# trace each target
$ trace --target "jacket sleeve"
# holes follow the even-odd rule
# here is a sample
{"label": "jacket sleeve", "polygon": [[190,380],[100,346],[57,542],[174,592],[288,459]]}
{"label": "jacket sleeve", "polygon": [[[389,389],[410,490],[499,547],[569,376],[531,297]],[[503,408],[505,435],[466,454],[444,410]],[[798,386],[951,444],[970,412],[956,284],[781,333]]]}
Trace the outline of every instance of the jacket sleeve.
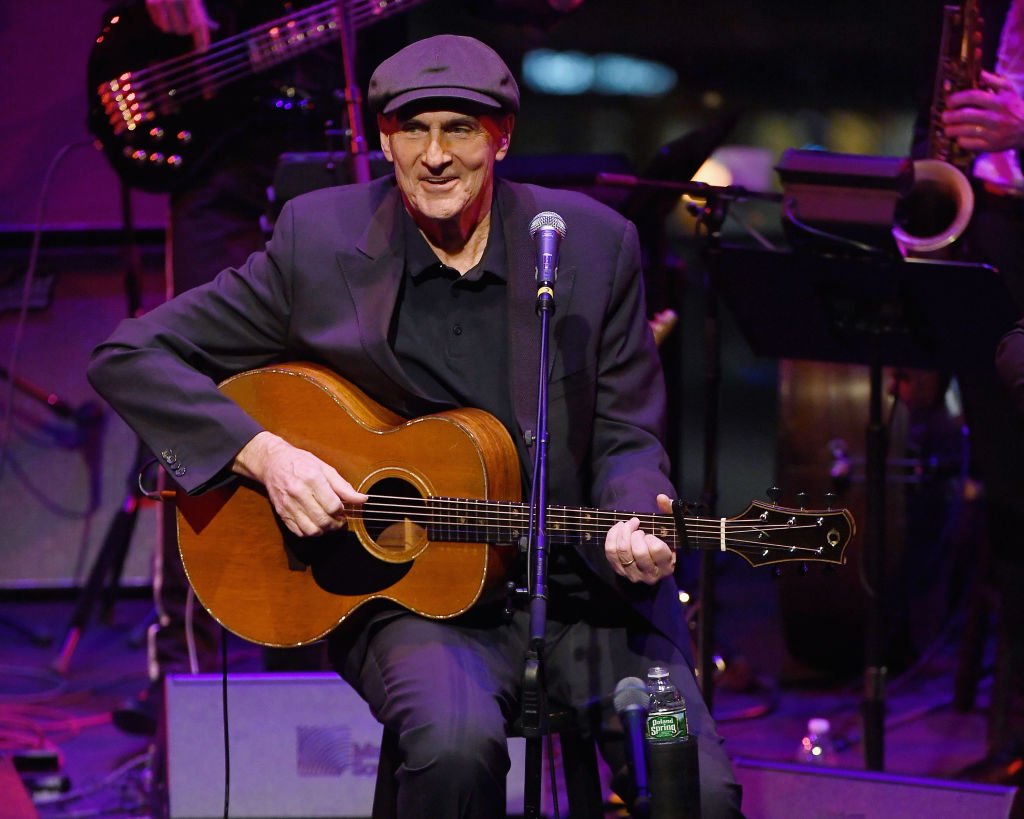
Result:
{"label": "jacket sleeve", "polygon": [[656,511],[655,498],[659,491],[672,496],[668,457],[663,444],[666,419],[666,396],[661,363],[647,318],[641,270],[639,241],[633,223],[624,220],[608,298],[605,319],[600,338],[593,438],[594,497],[601,508],[637,511]]}
{"label": "jacket sleeve", "polygon": [[294,235],[292,209],[286,205],[265,251],[252,254],[242,267],[225,269],[210,283],[186,292],[138,318],[123,320],[110,338],[94,350],[88,370],[89,381],[159,459],[178,484],[192,495],[223,481],[235,455],[262,427],[217,389],[217,383],[232,374],[270,363],[284,351],[289,333]]}

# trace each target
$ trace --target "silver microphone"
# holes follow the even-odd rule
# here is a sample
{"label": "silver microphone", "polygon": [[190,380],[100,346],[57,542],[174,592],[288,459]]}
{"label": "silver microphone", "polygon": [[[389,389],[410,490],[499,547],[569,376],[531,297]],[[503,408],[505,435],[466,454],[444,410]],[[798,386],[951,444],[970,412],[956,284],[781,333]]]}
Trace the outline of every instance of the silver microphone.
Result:
{"label": "silver microphone", "polygon": [[559,243],[566,236],[566,223],[559,214],[549,211],[544,211],[536,215],[532,220],[529,228],[530,236],[535,241],[536,255],[536,279],[540,287],[546,286],[550,287],[555,281],[557,276]]}

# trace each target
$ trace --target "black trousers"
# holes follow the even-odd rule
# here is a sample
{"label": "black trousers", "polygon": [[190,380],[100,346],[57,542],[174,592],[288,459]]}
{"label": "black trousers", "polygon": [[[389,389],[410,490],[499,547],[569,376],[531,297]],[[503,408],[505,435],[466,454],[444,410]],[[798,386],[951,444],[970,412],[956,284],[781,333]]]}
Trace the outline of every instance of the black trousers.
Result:
{"label": "black trousers", "polygon": [[[506,778],[510,765],[506,741],[507,726],[519,715],[524,653],[528,645],[529,615],[519,610],[510,621],[479,616],[438,622],[404,612],[376,618],[351,639],[344,632],[332,639],[330,655],[341,675],[364,697],[377,719],[398,735],[403,762],[397,771],[398,813],[403,819],[471,817],[494,819],[505,815]],[[604,758],[613,772],[623,771],[626,761],[624,740],[611,700],[616,683],[627,675],[643,678],[651,665],[665,665],[687,701],[689,729],[698,736],[703,817],[740,817],[740,789],[687,661],[674,645],[654,629],[631,629],[549,620],[543,666],[549,703],[573,708],[590,724]]]}

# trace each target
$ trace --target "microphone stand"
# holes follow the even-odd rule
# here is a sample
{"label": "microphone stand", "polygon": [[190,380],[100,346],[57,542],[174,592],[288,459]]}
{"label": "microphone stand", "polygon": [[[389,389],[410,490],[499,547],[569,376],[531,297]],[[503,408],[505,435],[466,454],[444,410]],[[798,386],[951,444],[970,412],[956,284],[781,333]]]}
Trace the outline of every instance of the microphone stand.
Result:
{"label": "microphone stand", "polygon": [[548,410],[547,376],[549,353],[550,317],[554,310],[554,280],[538,280],[537,311],[541,321],[537,415],[533,480],[531,484],[530,521],[527,545],[530,630],[529,644],[525,655],[522,685],[522,719],[523,735],[526,741],[524,799],[524,816],[528,819],[539,819],[541,815],[542,749],[543,738],[548,732],[548,720],[542,661],[545,639],[547,616],[547,542],[546,537]]}
{"label": "microphone stand", "polygon": [[347,0],[337,0],[337,5],[342,62],[345,81],[345,90],[344,94],[349,130],[349,159],[351,166],[353,180],[358,183],[371,182],[371,171],[368,151],[362,122],[361,107],[362,98],[356,77],[354,56],[355,52],[354,29],[349,11]]}

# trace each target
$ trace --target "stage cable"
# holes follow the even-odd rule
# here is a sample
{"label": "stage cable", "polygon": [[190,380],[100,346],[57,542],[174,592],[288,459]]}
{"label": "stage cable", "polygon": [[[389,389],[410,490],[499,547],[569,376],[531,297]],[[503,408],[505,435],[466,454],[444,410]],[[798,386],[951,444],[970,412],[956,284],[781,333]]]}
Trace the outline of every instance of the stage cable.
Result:
{"label": "stage cable", "polygon": [[221,626],[221,646],[222,698],[222,717],[224,748],[224,786],[223,819],[229,819],[230,797],[230,751],[228,705],[228,631]]}
{"label": "stage cable", "polygon": [[189,584],[186,600],[185,613],[185,634],[187,651],[190,673],[194,675],[200,672],[194,632],[195,604],[196,598],[194,588]]}
{"label": "stage cable", "polygon": [[0,420],[0,482],[2,482],[12,427],[18,354],[28,313],[31,293],[39,256],[45,214],[50,185],[54,174],[61,161],[74,149],[87,146],[92,146],[94,142],[91,138],[65,144],[59,149],[51,160],[45,173],[37,201],[35,225],[28,264],[24,277],[21,302],[15,325],[13,341],[7,367],[7,386],[5,392],[3,416]]}
{"label": "stage cable", "polygon": [[809,234],[838,244],[847,246],[872,256],[889,256],[888,252],[881,248],[846,237],[816,228],[802,221],[796,214],[795,203],[791,198],[783,202],[783,214],[797,228]]}

